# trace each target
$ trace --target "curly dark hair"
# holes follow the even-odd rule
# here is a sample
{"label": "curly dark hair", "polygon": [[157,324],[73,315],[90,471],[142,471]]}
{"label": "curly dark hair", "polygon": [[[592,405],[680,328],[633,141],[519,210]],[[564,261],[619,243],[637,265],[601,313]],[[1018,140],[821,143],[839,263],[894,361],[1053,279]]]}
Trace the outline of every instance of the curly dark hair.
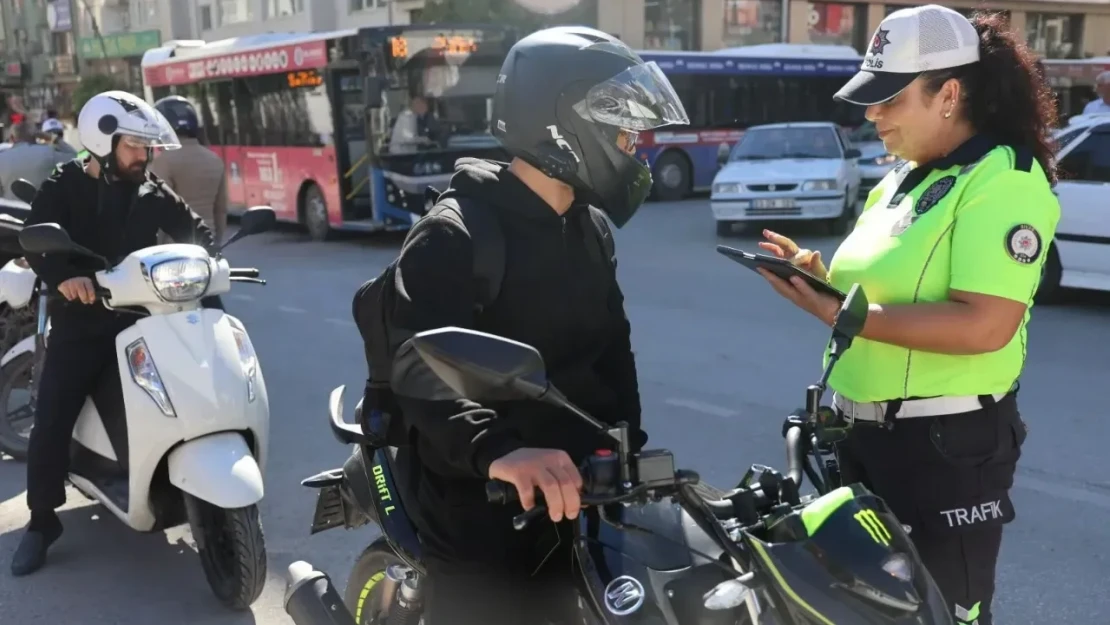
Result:
{"label": "curly dark hair", "polygon": [[949,78],[959,80],[962,88],[964,112],[975,129],[994,138],[1004,144],[1030,148],[1052,185],[1057,181],[1054,159],[1055,145],[1050,133],[1057,123],[1057,110],[1054,96],[1037,65],[1037,59],[1008,26],[1003,16],[997,13],[976,13],[970,20],[979,34],[980,62],[969,65],[926,72],[923,76],[925,92],[935,95]]}

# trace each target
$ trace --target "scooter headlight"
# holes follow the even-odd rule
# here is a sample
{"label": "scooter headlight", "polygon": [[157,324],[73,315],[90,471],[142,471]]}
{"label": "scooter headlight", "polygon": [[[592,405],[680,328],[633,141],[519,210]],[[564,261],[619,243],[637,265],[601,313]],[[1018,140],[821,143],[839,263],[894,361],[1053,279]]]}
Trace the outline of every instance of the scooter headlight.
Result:
{"label": "scooter headlight", "polygon": [[159,296],[167,302],[182,302],[194,300],[201,298],[208,288],[211,275],[211,268],[208,260],[193,258],[181,258],[164,261],[153,266],[151,270],[151,281]]}
{"label": "scooter headlight", "polygon": [[256,386],[258,366],[257,359],[253,346],[248,336],[243,328],[236,325],[232,325],[232,332],[238,348],[239,358],[247,384],[248,402],[254,402],[256,395]]}
{"label": "scooter headlight", "polygon": [[156,403],[163,414],[168,417],[177,417],[169,397],[144,340],[140,338],[126,347],[126,354],[131,377],[136,384],[145,390],[152,400]]}

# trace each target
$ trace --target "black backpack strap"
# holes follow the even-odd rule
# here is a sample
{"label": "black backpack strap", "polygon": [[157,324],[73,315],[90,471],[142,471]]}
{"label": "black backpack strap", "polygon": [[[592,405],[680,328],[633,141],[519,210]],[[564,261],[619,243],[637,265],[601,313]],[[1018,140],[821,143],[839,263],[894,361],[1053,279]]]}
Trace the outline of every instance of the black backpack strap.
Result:
{"label": "black backpack strap", "polygon": [[441,195],[432,211],[454,220],[468,233],[472,243],[473,251],[476,309],[481,312],[498,298],[505,271],[506,255],[504,232],[494,209],[471,200],[465,196],[453,193],[450,189]]}

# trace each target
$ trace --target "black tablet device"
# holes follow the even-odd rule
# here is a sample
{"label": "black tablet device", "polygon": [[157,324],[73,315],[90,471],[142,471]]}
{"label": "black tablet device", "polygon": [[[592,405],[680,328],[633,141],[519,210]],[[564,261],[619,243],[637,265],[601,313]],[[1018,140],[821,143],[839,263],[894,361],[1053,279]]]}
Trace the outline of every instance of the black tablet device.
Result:
{"label": "black tablet device", "polygon": [[718,245],[716,249],[721,254],[754,271],[759,268],[763,268],[786,281],[795,276],[803,278],[815,290],[832,296],[842,302],[846,299],[847,295],[820,279],[793,264],[787,260],[763,254],[751,254],[738,249],[722,245]]}

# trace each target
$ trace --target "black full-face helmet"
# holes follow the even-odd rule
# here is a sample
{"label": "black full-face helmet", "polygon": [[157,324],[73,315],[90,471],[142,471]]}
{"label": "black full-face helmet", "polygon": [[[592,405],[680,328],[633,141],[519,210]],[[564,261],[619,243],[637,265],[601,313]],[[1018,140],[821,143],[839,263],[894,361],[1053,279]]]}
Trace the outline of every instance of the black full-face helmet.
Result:
{"label": "black full-face helmet", "polygon": [[626,45],[607,33],[584,27],[560,27],[537,31],[513,45],[500,71],[493,107],[493,133],[513,156],[520,158],[548,176],[571,185],[579,198],[605,211],[617,227],[625,225],[649,194],[652,184],[650,168],[634,155],[638,133],[667,125],[689,123],[685,109],[668,80],[654,62],[646,63]]}

